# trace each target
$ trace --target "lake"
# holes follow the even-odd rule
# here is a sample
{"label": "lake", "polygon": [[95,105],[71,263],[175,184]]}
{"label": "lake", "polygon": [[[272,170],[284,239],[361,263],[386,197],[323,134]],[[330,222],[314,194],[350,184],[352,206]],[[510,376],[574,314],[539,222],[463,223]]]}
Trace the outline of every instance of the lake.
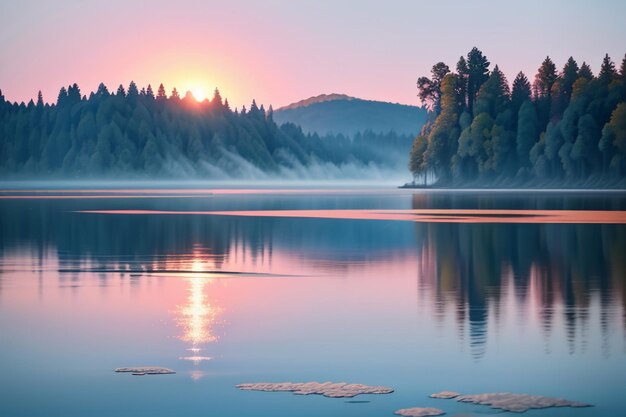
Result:
{"label": "lake", "polygon": [[[427,398],[432,393],[448,389],[467,394],[509,392],[558,397],[594,404],[592,408],[559,408],[527,411],[529,416],[626,416],[626,194],[620,192],[403,190],[379,187],[322,188],[180,189],[151,188],[129,189],[2,190],[0,202],[0,416],[363,416],[392,416],[395,410],[411,407],[438,407],[451,415],[466,416],[499,413],[487,406]],[[238,390],[237,383],[282,382],[350,382],[391,387],[395,393],[343,399]],[[176,370],[176,374],[136,376],[112,372],[116,367],[159,365]]]}

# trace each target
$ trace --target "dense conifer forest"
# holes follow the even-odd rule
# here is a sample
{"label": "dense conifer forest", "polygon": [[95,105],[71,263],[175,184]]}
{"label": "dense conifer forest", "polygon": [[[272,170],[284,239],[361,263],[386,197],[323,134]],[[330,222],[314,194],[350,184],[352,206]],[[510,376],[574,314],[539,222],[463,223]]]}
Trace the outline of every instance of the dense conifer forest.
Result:
{"label": "dense conifer forest", "polygon": [[454,72],[443,61],[433,65],[430,77],[419,77],[417,84],[420,99],[431,108],[431,118],[413,142],[409,160],[409,168],[416,184],[435,184],[439,186],[515,186],[549,186],[553,185],[590,186],[626,186],[626,55],[619,69],[607,54],[595,76],[587,63],[578,64],[574,58],[569,58],[560,71],[549,56],[542,62],[532,82],[521,71],[514,79],[511,86],[497,64],[490,71],[490,62],[479,49],[473,48],[466,57],[460,57]]}
{"label": "dense conifer forest", "polygon": [[379,173],[404,165],[413,138],[389,132],[384,134],[367,131],[351,136],[306,134],[297,126],[289,123],[279,126],[274,122],[271,107],[267,110],[253,101],[249,108],[232,109],[216,89],[212,99],[199,102],[189,93],[182,98],[175,88],[168,97],[162,84],[155,93],[150,85],[140,90],[133,81],[126,90],[121,84],[116,92],[110,92],[103,83],[87,97],[76,84],[61,89],[55,104],[44,103],[42,95],[26,104],[6,102],[0,91],[0,175],[5,178],[86,178],[93,177],[140,178],[161,178],[184,177],[215,179],[242,178],[310,178],[357,177],[362,172]]}

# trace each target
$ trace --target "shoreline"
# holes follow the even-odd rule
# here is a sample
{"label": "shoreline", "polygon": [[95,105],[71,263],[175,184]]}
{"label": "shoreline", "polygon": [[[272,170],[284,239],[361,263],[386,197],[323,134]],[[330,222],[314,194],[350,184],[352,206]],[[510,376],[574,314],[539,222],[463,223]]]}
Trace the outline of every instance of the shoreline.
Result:
{"label": "shoreline", "polygon": [[415,185],[408,183],[396,187],[400,189],[432,191],[457,191],[461,192],[466,191],[488,191],[527,192],[566,192],[626,192],[626,186],[604,187],[598,187],[567,185],[550,185],[536,186],[522,185],[517,187],[513,186],[483,185],[451,185],[447,186],[443,185],[436,186],[432,185]]}

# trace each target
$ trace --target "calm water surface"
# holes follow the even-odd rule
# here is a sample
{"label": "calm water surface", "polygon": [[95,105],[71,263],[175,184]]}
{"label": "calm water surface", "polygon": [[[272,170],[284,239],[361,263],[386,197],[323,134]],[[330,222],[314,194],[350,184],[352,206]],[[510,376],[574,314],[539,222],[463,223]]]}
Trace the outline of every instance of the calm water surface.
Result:
{"label": "calm water surface", "polygon": [[[152,190],[1,191],[0,209],[0,416],[391,416],[399,407],[432,406],[460,416],[497,413],[487,407],[426,398],[430,393],[445,390],[473,393],[504,391],[561,397],[595,404],[594,408],[530,410],[530,416],[626,416],[626,195],[619,193],[584,193],[429,192],[405,190]],[[364,404],[314,396],[238,391],[235,384],[266,381],[342,381],[394,387],[395,394],[357,397]],[[142,377],[113,373],[115,367],[153,365],[174,368],[178,374]]]}

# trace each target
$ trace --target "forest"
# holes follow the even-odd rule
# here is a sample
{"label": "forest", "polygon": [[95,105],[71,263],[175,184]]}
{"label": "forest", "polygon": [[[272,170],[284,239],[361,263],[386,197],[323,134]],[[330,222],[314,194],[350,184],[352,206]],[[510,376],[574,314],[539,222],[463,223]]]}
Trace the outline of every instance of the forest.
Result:
{"label": "forest", "polygon": [[489,59],[476,47],[460,58],[453,72],[443,61],[433,65],[430,77],[420,77],[417,82],[419,99],[431,109],[431,117],[413,143],[410,153],[409,164],[414,186],[527,186],[626,187],[626,55],[618,69],[607,53],[601,64],[599,72],[595,76],[587,63],[580,64],[571,56],[560,71],[550,57],[546,57],[539,67],[532,83],[522,71],[518,73],[511,86],[497,64],[491,71]]}
{"label": "forest", "polygon": [[216,88],[211,100],[197,101],[189,92],[182,98],[175,87],[168,97],[162,83],[155,93],[150,85],[140,89],[132,81],[126,90],[122,84],[114,93],[101,83],[96,91],[84,96],[77,84],[61,89],[55,104],[45,103],[40,91],[36,102],[31,100],[26,104],[6,101],[0,92],[0,177],[7,178],[91,178],[97,177],[132,178],[200,178],[204,179],[259,178],[315,178],[358,177],[365,172],[381,175],[387,170],[395,170],[404,165],[413,139],[412,135],[398,135],[394,132],[378,133],[367,131],[350,136],[305,134],[299,126],[287,123],[279,126],[274,122],[272,108],[266,109],[253,101],[249,108],[233,109]]}

